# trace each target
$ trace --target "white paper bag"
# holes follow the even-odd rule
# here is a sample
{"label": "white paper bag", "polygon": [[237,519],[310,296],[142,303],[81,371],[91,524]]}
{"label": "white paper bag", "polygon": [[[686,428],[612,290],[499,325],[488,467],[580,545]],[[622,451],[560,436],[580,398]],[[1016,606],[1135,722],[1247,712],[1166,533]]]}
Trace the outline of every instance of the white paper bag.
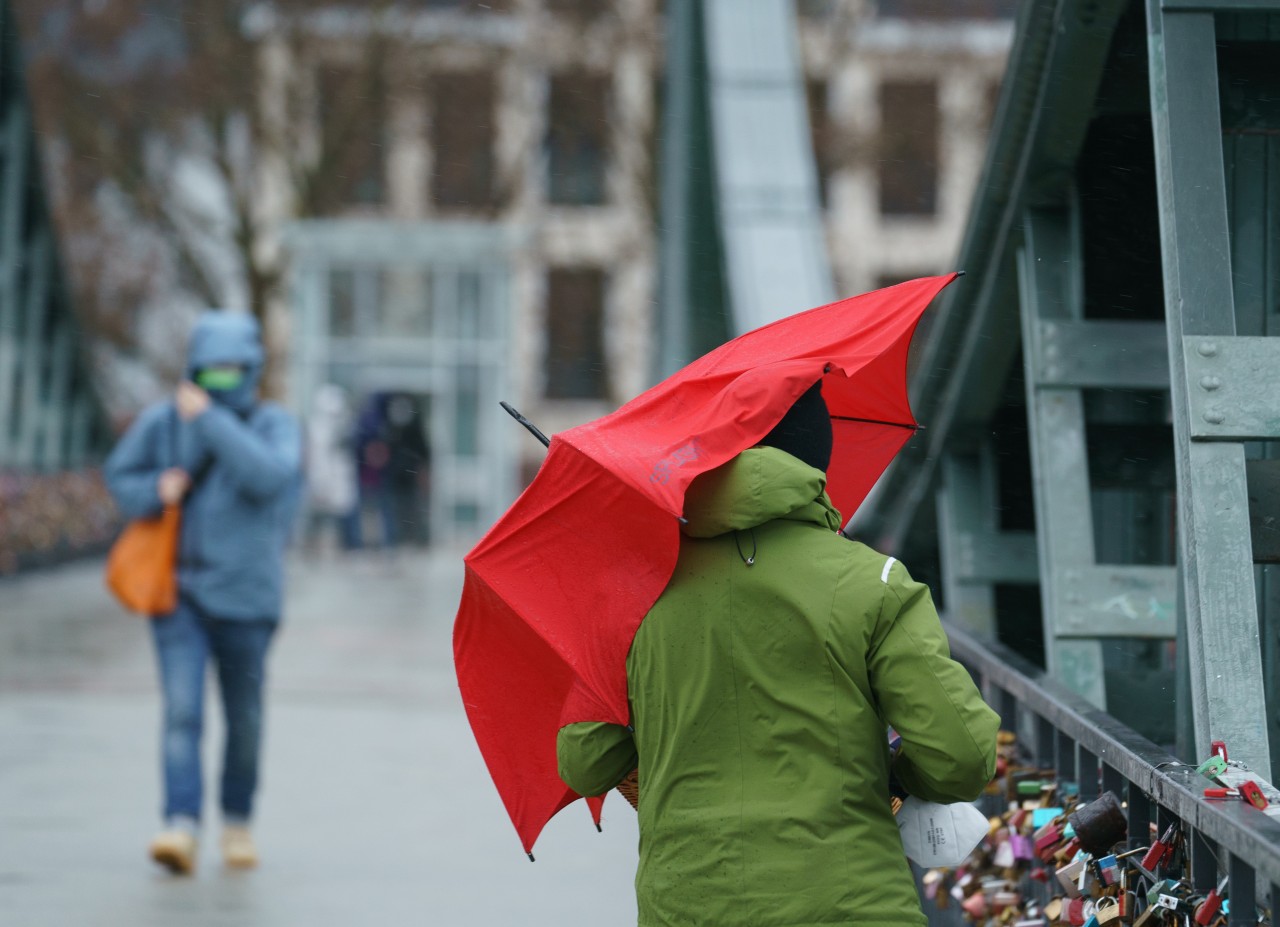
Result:
{"label": "white paper bag", "polygon": [[971,803],[942,804],[924,801],[914,796],[908,796],[896,817],[905,853],[908,858],[924,868],[947,867],[957,867],[989,831],[989,820]]}

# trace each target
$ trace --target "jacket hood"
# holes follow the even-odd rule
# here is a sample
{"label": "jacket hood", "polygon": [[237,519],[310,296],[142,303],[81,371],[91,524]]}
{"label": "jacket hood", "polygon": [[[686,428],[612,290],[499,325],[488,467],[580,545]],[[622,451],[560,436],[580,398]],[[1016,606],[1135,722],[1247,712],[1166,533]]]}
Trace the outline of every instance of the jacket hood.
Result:
{"label": "jacket hood", "polygon": [[198,319],[189,340],[186,377],[193,380],[197,370],[206,367],[228,364],[244,366],[247,376],[241,386],[229,391],[210,391],[210,395],[217,401],[241,412],[251,409],[256,398],[264,357],[258,321],[247,313],[226,310],[205,312]]}
{"label": "jacket hood", "polygon": [[746,450],[727,463],[694,479],[686,495],[683,532],[692,537],[714,537],[731,531],[748,529],[779,518],[813,522],[837,531],[840,526],[840,513],[834,509],[825,491],[826,475],[788,453],[772,447],[758,447]]}

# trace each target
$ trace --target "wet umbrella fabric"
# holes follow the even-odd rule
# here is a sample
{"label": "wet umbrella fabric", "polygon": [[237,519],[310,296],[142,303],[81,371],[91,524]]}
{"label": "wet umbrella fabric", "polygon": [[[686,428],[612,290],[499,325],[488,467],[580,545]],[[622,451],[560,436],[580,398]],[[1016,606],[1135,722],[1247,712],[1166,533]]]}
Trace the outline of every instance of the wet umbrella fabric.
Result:
{"label": "wet umbrella fabric", "polygon": [[[802,393],[819,380],[832,417],[834,443],[827,490],[839,511],[850,516],[916,427],[906,395],[906,363],[912,332],[927,305],[957,274],[914,280],[790,316],[727,342],[606,417],[554,436],[547,457],[533,483],[467,556],[464,588],[454,631],[455,666],[468,718],[490,772],[527,853],[550,817],[578,798],[557,776],[556,731],[579,720],[629,724],[625,660],[635,632],[674,571],[685,491],[694,478],[725,463],[766,435]],[[598,823],[602,798],[588,800]]]}

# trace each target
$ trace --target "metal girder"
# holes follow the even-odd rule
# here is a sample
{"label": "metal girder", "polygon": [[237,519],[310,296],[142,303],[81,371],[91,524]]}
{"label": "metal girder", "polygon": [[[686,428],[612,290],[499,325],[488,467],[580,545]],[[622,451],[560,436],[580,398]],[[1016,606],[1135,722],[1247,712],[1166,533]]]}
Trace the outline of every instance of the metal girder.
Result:
{"label": "metal girder", "polygon": [[1197,12],[1220,13],[1251,12],[1280,12],[1280,3],[1275,0],[1162,0],[1161,5],[1163,10],[1173,12]]}
{"label": "metal girder", "polygon": [[716,196],[734,335],[746,332],[800,309],[827,303],[833,298],[833,278],[827,255],[796,30],[796,15],[791,0],[759,0],[746,4],[733,0],[701,0],[712,128]]}
{"label": "metal girder", "polygon": [[1269,778],[1271,767],[1264,694],[1243,448],[1242,444],[1195,441],[1185,336],[1215,339],[1234,337],[1235,322],[1223,158],[1214,15],[1206,12],[1164,12],[1158,0],[1147,0],[1149,63],[1164,282],[1179,511],[1178,532],[1181,607],[1184,611],[1196,744],[1202,746],[1217,738],[1230,743],[1232,755]]}
{"label": "metal girder", "polygon": [[866,512],[868,528],[880,546],[898,550],[906,545],[919,510],[933,494],[937,465],[958,430],[990,416],[999,393],[1017,347],[1016,298],[1009,280],[1023,207],[1060,195],[1071,183],[1071,169],[1092,118],[1091,109],[1115,27],[1127,3],[1117,0],[1091,5],[1088,16],[1066,15],[1062,3],[1030,0],[1021,15],[990,146],[957,265],[972,275],[943,293],[937,315],[920,345],[919,362],[910,384],[916,415],[930,426],[922,441],[908,445],[882,481],[886,489]]}
{"label": "metal girder", "polygon": [[1051,585],[1057,598],[1053,609],[1056,621],[1055,632],[1058,637],[1111,637],[1171,639],[1176,635],[1177,570],[1173,567],[1092,565],[1057,568]]}
{"label": "metal girder", "polygon": [[690,287],[691,260],[689,235],[693,180],[691,142],[695,128],[695,94],[700,83],[697,62],[698,0],[668,0],[665,33],[664,105],[662,114],[659,255],[660,318],[655,366],[658,377],[669,376],[690,360],[689,341]]}
{"label": "metal girder", "polygon": [[17,396],[17,433],[12,454],[19,465],[32,466],[36,464],[40,429],[44,424],[44,395],[46,391],[44,354],[52,347],[44,341],[44,319],[50,308],[48,302],[51,261],[51,234],[47,227],[40,229],[28,246],[29,270],[26,289],[23,295],[25,321],[20,380]]}
{"label": "metal girder", "polygon": [[955,539],[957,554],[956,581],[961,583],[1002,584],[1037,584],[1040,579],[1036,550],[1035,534],[1028,531],[996,531],[978,530],[956,532]]}
{"label": "metal girder", "polygon": [[0,178],[0,254],[7,258],[0,262],[0,461],[7,458],[15,418],[16,379],[20,354],[17,339],[21,307],[19,281],[20,262],[16,259],[23,249],[22,232],[23,201],[27,167],[25,138],[27,130],[25,109],[20,100],[5,100],[0,97],[0,107],[9,104],[3,127],[6,158]]}
{"label": "metal girder", "polygon": [[36,234],[35,241],[29,242],[27,259],[31,268],[26,290],[23,294],[23,339],[21,372],[18,387],[18,433],[14,441],[13,454],[20,466],[33,466],[36,462],[36,451],[44,409],[45,374],[44,353],[51,347],[43,340],[45,315],[49,310],[50,229],[41,228]]}
{"label": "metal girder", "polygon": [[72,381],[73,337],[69,322],[64,319],[58,323],[51,347],[47,394],[41,424],[41,438],[38,449],[38,464],[48,470],[66,463],[69,447],[68,430],[70,395],[70,386]]}
{"label": "metal girder", "polygon": [[1062,605],[1072,596],[1063,586],[1069,570],[1082,571],[1094,567],[1095,557],[1083,400],[1079,389],[1051,387],[1037,381],[1036,355],[1043,356],[1043,348],[1036,346],[1044,326],[1053,322],[1079,322],[1082,311],[1081,262],[1072,260],[1074,230],[1065,211],[1027,210],[1024,219],[1024,248],[1019,252],[1018,275],[1026,376],[1028,425],[1030,439],[1047,667],[1049,671],[1100,708],[1106,704],[1102,645],[1098,639],[1070,639],[1060,635]]}
{"label": "metal girder", "polygon": [[937,502],[939,547],[944,603],[951,620],[982,639],[993,640],[996,634],[994,595],[990,584],[967,582],[965,567],[971,567],[974,556],[969,541],[973,531],[965,531],[976,526],[980,531],[987,520],[984,490],[980,465],[976,460],[949,455],[943,463],[943,475]]}
{"label": "metal girder", "polygon": [[1039,323],[1039,337],[1026,347],[1031,350],[1036,380],[1046,386],[1085,388],[1164,389],[1169,385],[1168,362],[1164,324],[1157,322],[1107,321],[1066,321],[1057,319]]}
{"label": "metal girder", "polygon": [[942,463],[943,473],[937,504],[939,542],[944,598],[950,619],[975,634],[993,640],[996,635],[994,589],[996,583],[1033,584],[1038,581],[1035,538],[1030,532],[1000,532],[997,523],[998,502],[995,465],[989,454],[974,455],[949,453]]}
{"label": "metal girder", "polygon": [[1246,472],[1250,518],[1252,555],[1255,563],[1280,563],[1280,460],[1272,459],[1246,460]]}
{"label": "metal girder", "polygon": [[1214,439],[1231,441],[1280,439],[1280,337],[1210,336],[1184,336],[1183,343],[1190,436],[1194,440]]}
{"label": "metal girder", "polygon": [[78,468],[84,466],[87,460],[90,448],[90,432],[92,427],[93,409],[86,394],[80,393],[71,402],[68,418],[67,467]]}

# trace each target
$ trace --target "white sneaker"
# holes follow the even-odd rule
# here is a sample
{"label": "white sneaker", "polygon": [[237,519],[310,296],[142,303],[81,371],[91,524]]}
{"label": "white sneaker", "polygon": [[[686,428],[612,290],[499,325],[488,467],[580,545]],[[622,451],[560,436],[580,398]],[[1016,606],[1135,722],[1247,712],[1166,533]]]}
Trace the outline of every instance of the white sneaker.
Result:
{"label": "white sneaker", "polygon": [[180,829],[167,829],[158,834],[150,844],[150,855],[153,860],[176,874],[190,875],[195,869],[198,844],[196,836],[189,831]]}
{"label": "white sneaker", "polygon": [[225,865],[231,868],[246,869],[257,867],[258,855],[249,827],[242,825],[226,825],[223,830],[221,844]]}

